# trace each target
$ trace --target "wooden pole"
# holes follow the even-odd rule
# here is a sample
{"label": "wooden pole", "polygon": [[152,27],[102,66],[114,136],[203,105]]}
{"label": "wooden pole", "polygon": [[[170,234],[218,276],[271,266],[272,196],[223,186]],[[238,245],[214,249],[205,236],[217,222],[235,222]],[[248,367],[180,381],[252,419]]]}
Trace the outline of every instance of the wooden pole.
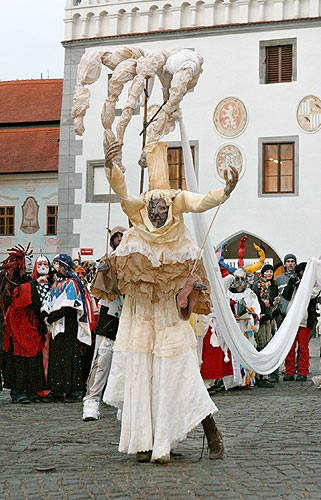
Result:
{"label": "wooden pole", "polygon": [[111,184],[110,182],[112,174],[112,170],[111,168],[110,172],[109,189],[108,196],[108,200],[107,219],[107,226],[106,228],[107,232],[106,249],[106,254],[108,258],[109,252],[110,232],[110,226],[111,206]]}
{"label": "wooden pole", "polygon": [[[145,85],[144,92],[145,96],[144,109],[143,128],[142,141],[142,151],[144,150],[146,143],[146,139],[147,133],[146,135],[147,121],[147,107],[149,95],[148,94],[148,85],[149,77],[147,77],[145,81]],[[140,195],[143,191],[144,183],[144,168],[145,167],[141,166],[140,185]]]}
{"label": "wooden pole", "polygon": [[162,109],[167,102],[168,101],[164,101],[162,104],[154,114],[151,119],[147,122],[145,128],[144,126],[142,130],[139,134],[140,137],[148,127],[154,120]]}

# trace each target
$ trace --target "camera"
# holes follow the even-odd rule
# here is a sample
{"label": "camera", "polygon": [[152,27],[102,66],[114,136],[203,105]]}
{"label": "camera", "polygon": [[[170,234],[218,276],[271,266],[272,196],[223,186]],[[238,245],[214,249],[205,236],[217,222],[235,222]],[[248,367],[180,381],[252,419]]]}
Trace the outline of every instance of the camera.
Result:
{"label": "camera", "polygon": [[295,273],[291,275],[289,279],[290,280],[292,285],[298,285],[300,281],[300,276],[297,274]]}

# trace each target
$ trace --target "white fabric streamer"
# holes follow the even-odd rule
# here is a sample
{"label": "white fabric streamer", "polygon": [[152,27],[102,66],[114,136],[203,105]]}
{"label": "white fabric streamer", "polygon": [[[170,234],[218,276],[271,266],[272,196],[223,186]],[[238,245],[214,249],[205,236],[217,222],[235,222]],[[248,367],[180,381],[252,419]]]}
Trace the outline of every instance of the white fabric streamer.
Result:
{"label": "white fabric streamer", "polygon": [[[263,350],[258,352],[245,336],[240,335],[240,331],[225,295],[223,282],[214,248],[209,235],[205,244],[203,258],[204,263],[211,286],[211,296],[218,322],[225,340],[233,355],[245,367],[263,375],[271,373],[282,364],[290,349],[295,337],[301,320],[307,308],[315,281],[321,289],[321,261],[314,258],[309,260],[291,308],[287,314],[281,326],[273,338]],[[195,174],[190,147],[182,117],[178,113],[187,185],[188,190],[198,193],[198,186]],[[205,217],[202,213],[192,214],[193,225],[197,241],[200,247],[207,230]]]}

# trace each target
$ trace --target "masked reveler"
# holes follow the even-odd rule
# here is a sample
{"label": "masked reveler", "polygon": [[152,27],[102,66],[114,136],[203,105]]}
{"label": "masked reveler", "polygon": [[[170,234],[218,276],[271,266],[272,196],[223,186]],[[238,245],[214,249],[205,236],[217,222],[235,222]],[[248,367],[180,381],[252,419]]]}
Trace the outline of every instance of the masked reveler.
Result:
{"label": "masked reveler", "polygon": [[43,282],[37,283],[37,290],[41,300],[42,305],[51,287],[53,280],[51,269],[50,261],[46,256],[41,254],[36,258],[35,263],[33,269],[32,279],[37,280],[39,277],[44,276],[48,279]]}
{"label": "masked reveler", "polygon": [[32,252],[28,245],[26,249],[19,245],[9,250],[9,256],[1,263],[0,272],[0,292],[1,308],[4,319],[4,335],[3,348],[4,354],[2,366],[2,371],[4,379],[4,387],[11,389],[12,403],[21,403],[40,402],[36,392],[45,389],[45,380],[42,353],[46,331],[46,326],[40,313],[41,303],[41,295],[39,291],[42,286],[48,282],[48,275],[40,275],[35,279],[31,279],[32,269]]}
{"label": "masked reveler", "polygon": [[[242,267],[233,272],[234,279],[227,293],[227,297],[230,302],[230,306],[240,329],[241,333],[255,346],[255,334],[259,328],[259,323],[261,308],[257,297],[253,290],[247,286],[247,273]],[[230,376],[225,377],[224,383],[227,389],[236,386],[252,387],[255,383],[255,372],[241,367],[238,361],[233,358],[233,375],[229,381]]]}
{"label": "masked reveler", "polygon": [[[203,339],[202,352],[201,375],[204,381],[205,385],[209,388],[211,393],[223,383],[224,385],[224,379],[232,376],[233,374],[232,355],[223,337],[220,326],[218,322],[214,308],[212,308],[211,314],[201,317]],[[228,272],[228,270],[220,265],[220,269],[223,281],[225,292],[226,293],[233,280],[233,275]]]}
{"label": "masked reveler", "polygon": [[[53,274],[50,262],[48,258],[42,254],[36,258],[34,265],[33,271],[32,278],[36,280],[41,276],[47,276],[47,282],[37,284],[37,289],[41,302],[41,306],[42,306],[53,283]],[[47,382],[49,355],[50,335],[49,331],[46,331],[45,342],[43,350],[43,363],[45,375],[46,383]],[[38,396],[43,399],[40,401],[46,401],[45,399],[48,395],[49,392],[46,388],[46,390],[38,392]]]}
{"label": "masked reveler", "polygon": [[[238,252],[238,261],[239,269],[229,266],[224,260],[224,253],[227,243],[224,243],[221,248],[221,255],[219,260],[220,268],[226,295],[240,328],[241,332],[254,344],[254,338],[253,333],[257,332],[259,317],[259,305],[250,289],[247,285],[253,276],[263,265],[265,258],[265,251],[253,242],[253,245],[257,252],[259,257],[258,261],[250,266],[244,267],[244,262],[245,248],[247,236],[244,236],[240,242],[240,248]],[[227,345],[216,317],[214,308],[211,315],[207,316],[208,320],[202,322],[206,326],[209,322],[209,326],[204,339],[201,373],[207,385],[212,384],[214,390],[222,384],[227,389],[237,386],[252,386],[254,372],[242,369],[239,362],[233,357]]]}
{"label": "masked reveler", "polygon": [[45,300],[42,309],[47,315],[47,322],[50,326],[51,336],[49,355],[48,380],[48,387],[51,391],[50,398],[57,401],[75,402],[82,394],[83,388],[83,354],[80,343],[91,345],[91,333],[88,320],[88,313],[86,305],[86,294],[82,283],[75,273],[75,265],[71,257],[66,254],[58,254],[53,261],[53,266],[57,272],[57,278]]}
{"label": "masked reveler", "polygon": [[[100,419],[100,403],[108,378],[112,359],[114,342],[116,338],[123,301],[123,297],[119,294],[117,289],[110,296],[112,276],[110,275],[111,269],[109,268],[108,259],[102,258],[99,263],[98,272],[103,274],[103,286],[98,289],[99,284],[96,278],[90,291],[99,299],[100,310],[99,319],[96,331],[95,342],[95,349],[91,369],[88,377],[86,394],[83,400],[83,415],[82,417],[84,421],[94,421]],[[110,239],[110,245],[114,252],[120,243],[126,228],[120,226],[116,226],[111,230]]]}
{"label": "masked reveler", "polygon": [[[168,176],[167,143],[155,142],[145,147],[150,189],[138,198],[127,192],[124,175],[112,161],[117,154],[119,146],[115,144],[110,145],[106,152],[106,175],[115,193],[119,196],[122,208],[130,220],[132,226],[125,234],[112,259],[117,277],[119,290],[125,297],[114,349],[111,370],[103,401],[121,409],[121,431],[119,449],[123,453],[135,454],[138,461],[156,461],[162,463],[169,461],[171,448],[178,442],[184,439],[189,432],[202,421],[209,445],[211,459],[221,458],[224,450],[222,435],[218,430],[212,416],[217,410],[207,391],[200,375],[195,336],[191,325],[179,317],[176,298],[190,276],[198,251],[184,223],[183,212],[203,212],[225,201],[237,183],[237,172],[233,168],[231,181],[226,178],[226,188],[210,191],[205,196],[191,192],[171,189]],[[193,312],[209,311],[206,292],[202,291]],[[195,271],[203,283],[208,283],[203,266],[201,261]]]}

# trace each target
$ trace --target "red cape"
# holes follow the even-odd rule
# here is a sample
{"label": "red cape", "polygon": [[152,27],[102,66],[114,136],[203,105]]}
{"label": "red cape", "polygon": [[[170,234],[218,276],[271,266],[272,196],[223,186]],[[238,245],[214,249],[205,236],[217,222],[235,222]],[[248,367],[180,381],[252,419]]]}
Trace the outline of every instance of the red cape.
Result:
{"label": "red cape", "polygon": [[224,360],[224,353],[220,347],[213,347],[210,343],[210,339],[212,332],[210,327],[209,327],[203,341],[202,365],[201,366],[201,375],[204,380],[209,380],[214,379],[216,380],[228,375],[233,375],[232,359],[231,354],[229,350],[228,351],[229,362],[225,363]]}
{"label": "red cape", "polygon": [[32,289],[31,282],[22,284],[20,287],[15,288],[12,295],[12,301],[7,311],[5,321],[4,332],[3,351],[8,352],[11,337],[13,341],[14,355],[29,357],[34,357],[43,349],[44,343],[38,329],[38,315],[32,305]]}

